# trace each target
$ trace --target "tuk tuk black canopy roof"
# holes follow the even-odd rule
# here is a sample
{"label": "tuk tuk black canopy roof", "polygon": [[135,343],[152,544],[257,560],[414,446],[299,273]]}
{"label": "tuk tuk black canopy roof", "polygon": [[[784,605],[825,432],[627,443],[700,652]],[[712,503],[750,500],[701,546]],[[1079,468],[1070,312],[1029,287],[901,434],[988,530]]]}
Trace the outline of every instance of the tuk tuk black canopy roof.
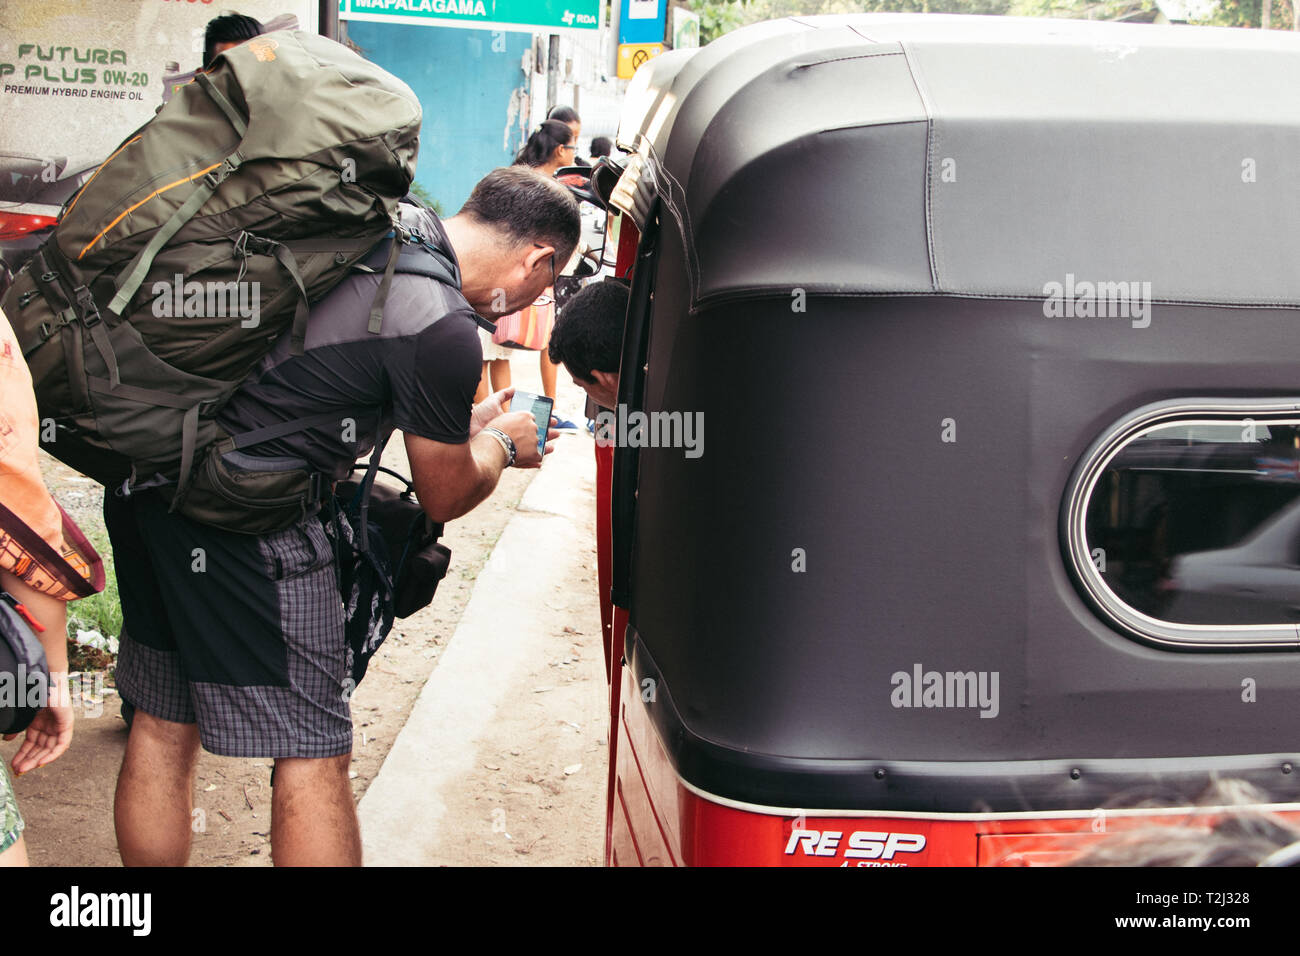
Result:
{"label": "tuk tuk black canopy roof", "polygon": [[[698,421],[696,448],[622,444],[614,454],[614,597],[629,610],[623,651],[639,706],[680,778],[700,792],[761,807],[968,812],[1090,808],[1149,787],[1190,803],[1212,773],[1240,776],[1284,800],[1298,800],[1294,727],[1300,658],[1292,649],[1213,653],[1148,647],[1094,607],[1080,585],[1065,531],[1075,467],[1134,410],[1164,400],[1199,409],[1211,397],[1247,395],[1296,408],[1295,309],[1300,303],[1300,36],[1191,27],[884,15],[771,22],[650,61],[630,88],[619,144],[636,150],[612,197],[646,227],[633,274],[620,377],[619,408]],[[1050,316],[1044,295],[1091,281],[1162,305],[1139,316]],[[1154,568],[1171,545],[1158,516],[1123,525]],[[1243,710],[1240,681],[1257,673],[1271,688]],[[1171,520],[1195,524],[1203,498],[1186,497]],[[952,678],[954,694],[930,700],[915,690]],[[966,679],[987,679],[987,691],[956,692]],[[1112,550],[1109,575],[1128,573]]]}
{"label": "tuk tuk black canopy roof", "polygon": [[868,14],[772,21],[726,35],[698,51],[673,51],[651,61],[632,82],[618,138],[623,149],[640,149],[646,166],[625,185],[642,204],[657,193],[683,237],[693,305],[721,296],[803,289],[811,293],[914,294],[1041,298],[1051,282],[1149,282],[1149,301],[1298,307],[1300,299],[1300,35],[1283,32],[1034,19]]}

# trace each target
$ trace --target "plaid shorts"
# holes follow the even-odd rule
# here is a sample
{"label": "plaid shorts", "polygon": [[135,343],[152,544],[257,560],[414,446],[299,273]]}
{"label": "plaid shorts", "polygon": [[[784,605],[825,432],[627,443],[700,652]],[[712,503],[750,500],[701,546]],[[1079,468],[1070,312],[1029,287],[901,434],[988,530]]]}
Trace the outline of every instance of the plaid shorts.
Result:
{"label": "plaid shorts", "polygon": [[158,494],[146,491],[124,499],[110,492],[105,495],[104,514],[111,541],[124,623],[116,675],[118,692],[136,708],[166,721],[198,724],[201,746],[214,754],[242,757],[333,757],[351,752],[352,730],[345,658],[344,617],[333,550],[320,519],[312,516],[283,531],[261,535],[244,535],[213,528],[169,512]]}

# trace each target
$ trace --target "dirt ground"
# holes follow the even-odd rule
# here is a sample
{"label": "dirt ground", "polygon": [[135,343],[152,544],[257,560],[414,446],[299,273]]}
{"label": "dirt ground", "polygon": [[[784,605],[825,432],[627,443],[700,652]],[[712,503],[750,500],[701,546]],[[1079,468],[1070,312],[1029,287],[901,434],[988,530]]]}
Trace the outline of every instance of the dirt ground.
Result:
{"label": "dirt ground", "polygon": [[[593,519],[592,549],[582,560],[582,574],[566,582],[542,613],[550,635],[544,660],[529,662],[535,684],[516,697],[478,749],[483,760],[449,806],[448,836],[433,864],[599,865],[602,857],[607,734],[605,684],[597,602]],[[354,796],[359,800],[376,774],[463,613],[478,574],[535,472],[507,471],[495,493],[470,514],[449,524],[443,540],[452,549],[452,565],[431,606],[396,624],[353,698],[354,742],[352,771]],[[110,685],[101,704],[82,702],[70,751],[53,764],[15,780],[33,866],[120,866],[112,822],[113,789],[128,734]],[[199,762],[191,865],[270,865],[270,761],[220,757],[203,752]],[[101,488],[50,458],[45,472],[53,493],[83,526],[99,519]],[[581,425],[581,394],[562,372],[558,410]],[[539,391],[535,363],[529,354],[514,363],[517,386]],[[402,442],[393,441],[384,464],[407,472]],[[562,440],[583,445],[573,451],[590,456],[590,439],[584,431]],[[0,744],[0,754],[8,763],[20,741]]]}
{"label": "dirt ground", "polygon": [[[601,865],[603,859],[608,739],[608,703],[597,594],[593,506],[589,529],[590,550],[583,556],[581,574],[564,582],[538,612],[548,634],[541,655],[530,655],[528,671],[477,745],[478,765],[447,800],[447,815],[433,859],[445,865]],[[590,440],[583,435],[581,453],[591,455]]]}

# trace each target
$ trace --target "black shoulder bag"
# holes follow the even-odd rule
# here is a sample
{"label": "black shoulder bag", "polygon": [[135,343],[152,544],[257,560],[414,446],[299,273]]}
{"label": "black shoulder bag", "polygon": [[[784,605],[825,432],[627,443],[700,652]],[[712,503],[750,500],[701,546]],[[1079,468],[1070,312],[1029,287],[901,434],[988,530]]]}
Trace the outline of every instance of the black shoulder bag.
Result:
{"label": "black shoulder bag", "polygon": [[[388,436],[378,440],[362,479],[338,481],[330,507],[332,521],[326,523],[335,540],[338,561],[340,590],[344,605],[349,669],[354,687],[360,683],[371,659],[390,631],[395,618],[404,618],[429,605],[449,566],[451,551],[439,542],[444,526],[429,519],[416,499],[412,482],[395,471],[378,465]],[[406,486],[400,491],[374,483],[379,470],[393,476]]]}
{"label": "black shoulder bag", "polygon": [[0,591],[0,735],[15,734],[26,730],[40,709],[48,703],[49,679],[48,665],[43,647],[28,621],[19,611],[20,603],[7,592]]}

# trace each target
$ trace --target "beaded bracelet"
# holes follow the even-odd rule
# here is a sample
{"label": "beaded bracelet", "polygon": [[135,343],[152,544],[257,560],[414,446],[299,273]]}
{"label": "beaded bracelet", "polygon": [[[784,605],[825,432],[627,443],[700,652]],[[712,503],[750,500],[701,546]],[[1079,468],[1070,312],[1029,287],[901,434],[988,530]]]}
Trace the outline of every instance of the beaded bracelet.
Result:
{"label": "beaded bracelet", "polygon": [[501,446],[506,453],[508,460],[505,467],[511,467],[515,463],[517,450],[513,441],[509,435],[497,428],[493,427],[487,427],[482,430],[491,435]]}

